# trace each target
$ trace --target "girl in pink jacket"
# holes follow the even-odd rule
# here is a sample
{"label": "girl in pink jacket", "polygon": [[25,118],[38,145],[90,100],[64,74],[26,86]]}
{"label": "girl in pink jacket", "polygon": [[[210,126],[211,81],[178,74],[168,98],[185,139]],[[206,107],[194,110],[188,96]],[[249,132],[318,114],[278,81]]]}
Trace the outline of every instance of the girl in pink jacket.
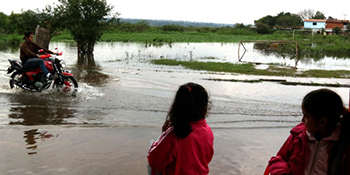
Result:
{"label": "girl in pink jacket", "polygon": [[148,163],[152,170],[152,175],[160,174],[165,175],[207,175],[209,172],[208,164],[212,159],[214,153],[213,146],[214,137],[211,129],[207,124],[205,119],[206,117],[208,106],[208,93],[201,85],[193,83],[188,83],[179,87],[174,100],[162,129],[163,132],[159,138],[154,142],[152,144],[148,152]]}
{"label": "girl in pink jacket", "polygon": [[308,93],[304,98],[301,105],[303,114],[302,122],[291,130],[291,134],[278,152],[276,156],[272,157],[269,162],[270,175],[283,175],[287,174],[298,175],[350,175],[350,149],[349,145],[350,135],[350,114],[343,106],[342,100],[338,94],[328,89],[320,89]]}

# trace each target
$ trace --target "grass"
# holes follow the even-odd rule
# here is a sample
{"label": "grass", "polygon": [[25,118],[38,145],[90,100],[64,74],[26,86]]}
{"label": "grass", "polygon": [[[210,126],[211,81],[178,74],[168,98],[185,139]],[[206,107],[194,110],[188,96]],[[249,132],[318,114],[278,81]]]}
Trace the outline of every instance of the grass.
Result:
{"label": "grass", "polygon": [[[206,32],[128,32],[110,31],[106,31],[101,37],[98,41],[107,42],[114,42],[118,41],[123,42],[131,42],[154,43],[158,43],[160,42],[165,44],[169,43],[182,42],[213,42],[232,43],[236,43],[242,40],[271,40],[288,39],[283,35],[260,35],[256,34],[244,35],[240,35],[226,34]],[[73,41],[72,36],[66,31],[61,31],[56,35],[52,37],[51,41]]]}
{"label": "grass", "polygon": [[182,66],[189,69],[197,70],[201,70],[213,72],[222,72],[243,74],[250,75],[276,76],[297,77],[305,77],[328,78],[346,78],[350,77],[350,71],[344,70],[339,70],[335,71],[331,70],[327,71],[328,70],[316,70],[298,71],[297,69],[286,67],[282,67],[274,65],[270,65],[267,69],[256,69],[253,63],[248,63],[239,64],[225,63],[208,62],[188,61],[181,61],[169,59],[158,59],[156,60],[151,60],[151,63],[159,65],[178,66]]}
{"label": "grass", "polygon": [[231,35],[227,34],[209,33],[200,33],[194,32],[190,33],[172,32],[150,33],[133,33],[111,32],[106,32],[101,37],[100,41],[112,41],[135,42],[142,42],[146,43],[161,42],[165,43],[184,42],[238,42],[241,40],[250,40],[256,38],[256,36],[248,35]]}

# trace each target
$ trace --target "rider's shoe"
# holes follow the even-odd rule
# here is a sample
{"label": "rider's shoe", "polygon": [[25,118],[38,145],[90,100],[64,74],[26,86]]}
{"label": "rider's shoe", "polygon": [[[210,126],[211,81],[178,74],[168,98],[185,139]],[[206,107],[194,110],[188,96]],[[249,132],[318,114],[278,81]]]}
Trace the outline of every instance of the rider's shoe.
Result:
{"label": "rider's shoe", "polygon": [[47,76],[47,80],[52,80],[58,77],[51,75],[53,74],[48,73]]}

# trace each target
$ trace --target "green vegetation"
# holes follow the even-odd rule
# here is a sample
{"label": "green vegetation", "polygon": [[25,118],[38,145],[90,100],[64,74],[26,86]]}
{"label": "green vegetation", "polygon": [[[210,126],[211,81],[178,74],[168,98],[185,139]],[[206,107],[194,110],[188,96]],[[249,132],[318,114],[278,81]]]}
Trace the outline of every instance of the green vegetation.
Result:
{"label": "green vegetation", "polygon": [[248,63],[241,64],[223,63],[209,62],[187,61],[180,61],[168,59],[160,59],[156,60],[152,60],[151,63],[159,65],[180,66],[191,69],[196,70],[202,70],[216,72],[223,72],[243,74],[252,75],[276,76],[300,77],[312,77],[325,78],[329,77],[338,78],[346,78],[350,77],[350,71],[342,70],[333,71],[319,70],[310,70],[301,72],[294,68],[280,67],[275,65],[271,65],[266,69],[256,69],[253,63]]}
{"label": "green vegetation", "polygon": [[274,33],[274,32],[273,28],[280,29],[285,30],[283,29],[300,28],[302,25],[303,27],[303,21],[301,17],[299,15],[295,14],[280,12],[277,16],[273,16],[269,15],[259,19],[260,20],[255,21],[255,22],[257,29],[257,33],[262,34],[269,34]]}
{"label": "green vegetation", "polygon": [[154,33],[156,32],[148,33],[133,33],[111,32],[107,32],[101,37],[100,41],[115,41],[132,42],[155,43],[163,43],[165,44],[179,42],[216,42],[229,43],[238,42],[241,40],[250,40],[255,39],[258,37],[262,39],[264,38],[266,39],[270,37],[262,35],[261,36],[253,35],[231,35],[227,34],[209,33],[199,33],[195,32],[191,33],[175,32],[164,32]]}

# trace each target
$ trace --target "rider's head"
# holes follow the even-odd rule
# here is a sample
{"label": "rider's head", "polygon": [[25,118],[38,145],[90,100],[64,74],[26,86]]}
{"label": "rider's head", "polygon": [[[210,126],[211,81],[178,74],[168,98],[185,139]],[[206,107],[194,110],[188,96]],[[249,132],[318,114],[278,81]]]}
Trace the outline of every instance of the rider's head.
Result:
{"label": "rider's head", "polygon": [[34,34],[33,32],[27,31],[29,32],[25,32],[24,35],[23,39],[27,40],[25,41],[33,42]]}

